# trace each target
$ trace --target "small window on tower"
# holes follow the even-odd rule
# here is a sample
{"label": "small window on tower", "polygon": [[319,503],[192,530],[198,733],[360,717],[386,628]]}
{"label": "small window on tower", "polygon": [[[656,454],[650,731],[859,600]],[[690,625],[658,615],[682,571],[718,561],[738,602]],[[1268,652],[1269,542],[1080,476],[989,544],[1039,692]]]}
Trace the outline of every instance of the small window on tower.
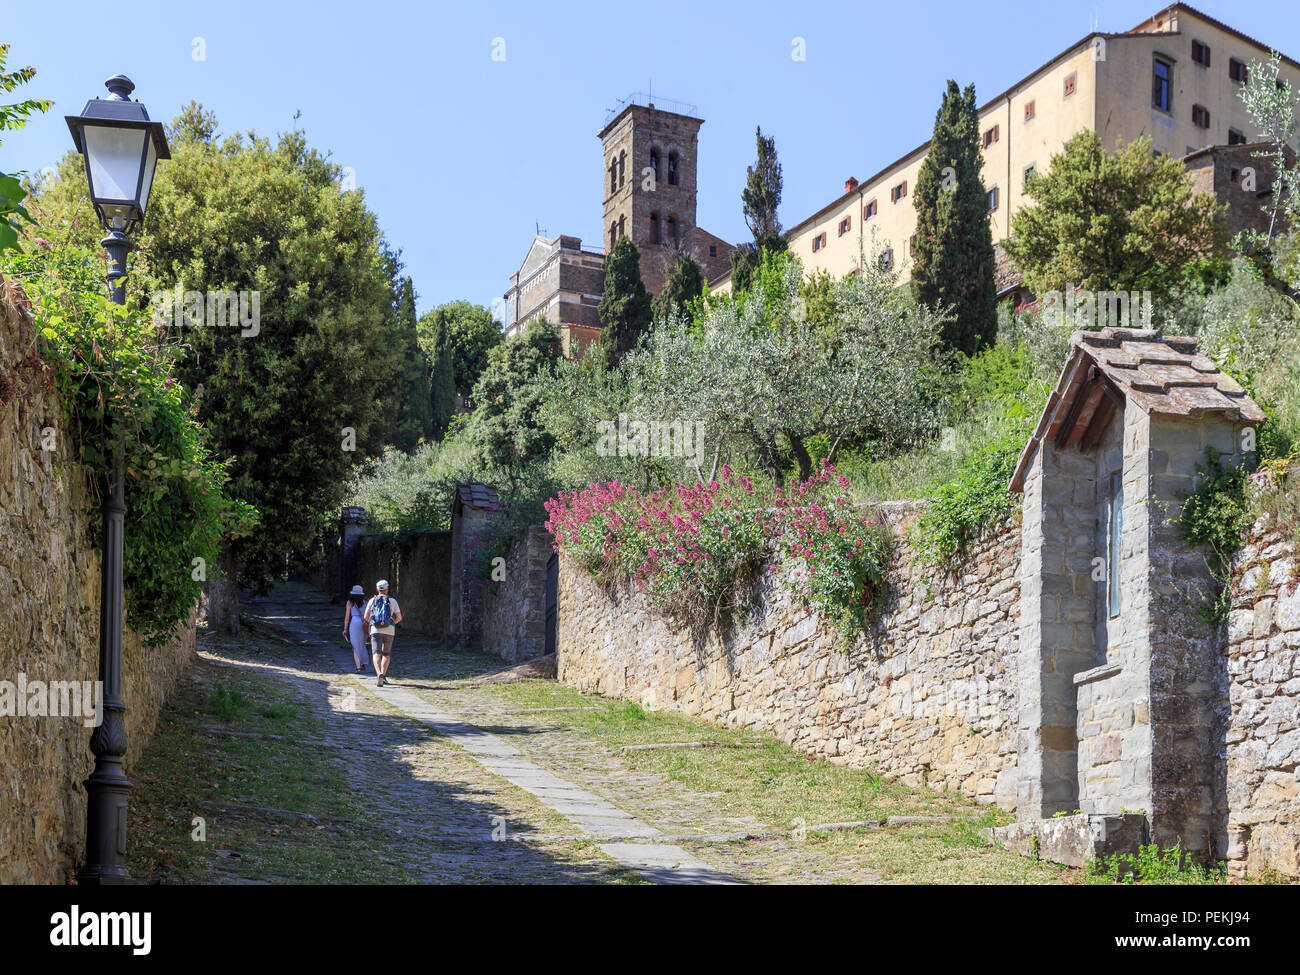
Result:
{"label": "small window on tower", "polygon": [[709,245],[709,258],[717,258],[717,249],[716,245]]}
{"label": "small window on tower", "polygon": [[668,180],[668,184],[674,186],[678,185],[678,157],[676,152],[670,152],[668,158],[668,165],[667,170]]}
{"label": "small window on tower", "polygon": [[661,179],[659,156],[657,148],[651,148],[650,153],[650,167],[652,170],[654,182],[657,184]]}
{"label": "small window on tower", "polygon": [[661,243],[661,234],[659,216],[657,212],[651,212],[650,217],[651,243],[657,244]]}

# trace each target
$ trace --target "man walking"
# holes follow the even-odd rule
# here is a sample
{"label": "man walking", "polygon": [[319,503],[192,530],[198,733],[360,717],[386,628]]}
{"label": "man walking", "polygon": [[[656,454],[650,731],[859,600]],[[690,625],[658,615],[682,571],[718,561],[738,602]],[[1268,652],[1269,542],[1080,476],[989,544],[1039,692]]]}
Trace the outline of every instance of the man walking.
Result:
{"label": "man walking", "polygon": [[388,596],[388,580],[381,580],[376,583],[376,595],[370,599],[365,608],[364,619],[369,626],[373,661],[377,675],[377,686],[385,686],[388,682],[386,677],[391,659],[391,651],[395,633],[395,624],[400,623],[402,618],[400,608],[396,600]]}

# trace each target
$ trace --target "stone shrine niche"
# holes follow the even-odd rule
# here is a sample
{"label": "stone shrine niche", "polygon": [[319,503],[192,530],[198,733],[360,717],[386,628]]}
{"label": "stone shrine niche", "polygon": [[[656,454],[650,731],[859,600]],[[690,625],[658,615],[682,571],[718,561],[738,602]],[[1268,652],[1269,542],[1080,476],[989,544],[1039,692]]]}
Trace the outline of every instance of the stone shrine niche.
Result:
{"label": "stone shrine niche", "polygon": [[1195,340],[1135,329],[1109,328],[1073,334],[1068,361],[1016,469],[1010,488],[1023,494],[1017,808],[1022,821],[1073,812],[1112,817],[1141,810],[1153,840],[1196,852],[1214,849],[1226,842],[1213,818],[1222,775],[1214,741],[1221,738],[1211,690],[1222,682],[1214,632],[1196,616],[1196,607],[1215,585],[1203,556],[1187,547],[1178,530],[1178,514],[1212,448],[1224,465],[1245,462],[1242,432],[1265,417],[1243,388],[1197,351]]}

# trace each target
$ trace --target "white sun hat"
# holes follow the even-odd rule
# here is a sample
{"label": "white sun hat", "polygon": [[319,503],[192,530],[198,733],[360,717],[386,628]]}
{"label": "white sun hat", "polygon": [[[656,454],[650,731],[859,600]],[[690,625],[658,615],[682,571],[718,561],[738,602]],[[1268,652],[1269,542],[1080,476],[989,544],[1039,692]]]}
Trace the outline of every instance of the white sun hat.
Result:
{"label": "white sun hat", "polygon": [[386,590],[390,587],[387,580],[379,580],[376,584],[376,588],[379,590]]}
{"label": "white sun hat", "polygon": [[350,591],[350,594],[360,595],[364,595],[364,590],[362,586],[358,584],[359,585],[354,585]]}

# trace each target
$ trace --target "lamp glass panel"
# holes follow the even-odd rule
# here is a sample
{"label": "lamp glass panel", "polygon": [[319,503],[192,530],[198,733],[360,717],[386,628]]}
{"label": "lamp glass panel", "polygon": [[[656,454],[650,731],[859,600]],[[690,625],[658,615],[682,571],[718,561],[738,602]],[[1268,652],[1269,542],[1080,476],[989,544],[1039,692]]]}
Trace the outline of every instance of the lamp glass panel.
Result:
{"label": "lamp glass panel", "polygon": [[157,157],[156,147],[153,138],[147,135],[148,142],[145,160],[145,165],[141,187],[139,202],[140,215],[142,220],[148,204],[152,181],[155,172]]}
{"label": "lamp glass panel", "polygon": [[91,181],[92,194],[97,198],[126,201],[134,201],[139,178],[144,139],[148,138],[148,132],[143,129],[88,125],[83,127],[83,140]]}

